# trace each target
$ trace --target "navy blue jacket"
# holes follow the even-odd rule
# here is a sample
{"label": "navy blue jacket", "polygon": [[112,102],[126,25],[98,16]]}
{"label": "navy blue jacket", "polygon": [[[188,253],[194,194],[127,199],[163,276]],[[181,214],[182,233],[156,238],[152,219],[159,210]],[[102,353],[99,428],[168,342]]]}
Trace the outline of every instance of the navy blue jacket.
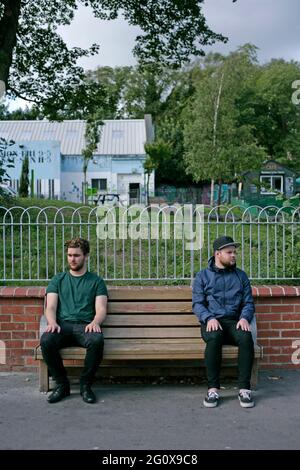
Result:
{"label": "navy blue jacket", "polygon": [[192,306],[193,310],[200,322],[204,323],[213,318],[218,319],[224,317],[233,318],[238,320],[244,318],[250,323],[253,317],[255,310],[250,283],[246,273],[236,267],[230,268],[220,269],[215,266],[214,257],[209,260],[208,268],[204,269],[197,273],[193,286]]}

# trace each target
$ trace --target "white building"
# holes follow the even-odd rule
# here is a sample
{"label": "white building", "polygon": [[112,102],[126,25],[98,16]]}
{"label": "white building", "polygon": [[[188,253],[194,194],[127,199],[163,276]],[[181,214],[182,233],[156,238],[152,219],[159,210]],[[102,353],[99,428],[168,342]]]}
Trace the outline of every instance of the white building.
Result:
{"label": "white building", "polygon": [[[38,197],[62,199],[75,202],[83,202],[83,162],[82,151],[85,146],[85,121],[77,120],[71,120],[60,122],[43,121],[0,121],[0,136],[7,141],[11,140],[15,143],[2,151],[14,164],[14,168],[8,168],[7,172],[11,179],[11,184],[17,191],[18,187],[24,155],[29,155],[29,176],[33,183],[34,193]],[[99,194],[112,193],[119,194],[122,203],[145,202],[146,180],[143,164],[146,158],[144,144],[153,140],[154,133],[150,114],[146,115],[145,119],[129,120],[105,120],[100,141],[92,159],[88,164],[87,175],[88,187]],[[150,196],[154,195],[154,173],[150,177]]]}

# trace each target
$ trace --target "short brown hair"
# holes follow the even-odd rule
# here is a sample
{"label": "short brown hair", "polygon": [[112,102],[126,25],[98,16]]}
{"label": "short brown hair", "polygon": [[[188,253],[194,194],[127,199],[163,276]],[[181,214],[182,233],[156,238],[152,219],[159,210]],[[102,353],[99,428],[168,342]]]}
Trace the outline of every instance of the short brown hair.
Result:
{"label": "short brown hair", "polygon": [[82,238],[76,237],[78,238],[73,238],[65,242],[65,245],[66,249],[71,248],[80,248],[82,251],[84,255],[85,255],[89,254],[90,250],[90,248],[89,241]]}

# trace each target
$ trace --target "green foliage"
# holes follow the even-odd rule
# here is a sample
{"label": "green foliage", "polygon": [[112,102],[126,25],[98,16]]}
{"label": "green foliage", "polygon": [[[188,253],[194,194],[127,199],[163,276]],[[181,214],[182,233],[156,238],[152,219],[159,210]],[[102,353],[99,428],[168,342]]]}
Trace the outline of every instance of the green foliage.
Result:
{"label": "green foliage", "polygon": [[255,78],[255,86],[253,95],[250,97],[254,111],[253,116],[248,116],[247,120],[254,128],[254,134],[258,142],[265,147],[269,156],[279,162],[288,167],[300,172],[300,105],[295,105],[292,101],[292,83],[300,77],[300,64],[296,62],[287,62],[283,60],[274,60],[258,69]]}
{"label": "green foliage", "polygon": [[87,188],[86,175],[89,162],[93,156],[101,137],[103,122],[100,117],[101,111],[100,109],[96,114],[90,115],[86,122],[85,139],[86,147],[82,150],[83,160],[84,186],[85,189],[84,194],[84,203],[87,204]]}
{"label": "green foliage", "polygon": [[[264,149],[259,146],[254,138],[252,126],[243,122],[242,116],[247,111],[237,104],[240,99],[251,87],[251,78],[255,70],[255,57],[253,47],[246,45],[235,53],[231,53],[227,58],[219,56],[212,57],[213,61],[208,64],[201,79],[197,84],[195,93],[190,100],[189,104],[185,110],[185,119],[184,138],[186,170],[196,182],[212,179],[229,182],[235,180],[239,180],[243,171],[259,167],[266,156]],[[252,112],[248,105],[247,113]]]}
{"label": "green foliage", "polygon": [[[95,96],[97,92],[91,83],[88,87],[84,81],[84,70],[76,64],[78,59],[98,53],[99,47],[94,44],[86,50],[78,47],[68,48],[58,33],[58,28],[71,23],[78,6],[77,0],[27,0],[9,0],[1,2],[0,17],[0,80],[5,82],[9,96],[23,98],[34,103],[43,114],[52,119],[65,118],[61,110],[71,112],[76,116],[81,110],[77,99],[86,108],[85,117],[95,111]],[[211,31],[208,27],[201,11],[201,2],[194,0],[187,2],[168,0],[150,0],[146,2],[138,0],[127,1],[115,0],[85,0],[82,5],[92,8],[95,16],[101,19],[114,20],[121,13],[131,26],[139,26],[142,31],[137,37],[134,52],[142,64],[159,64],[179,66],[191,56],[203,55],[201,45],[212,44],[216,41],[226,41],[224,37]]]}
{"label": "green foliage", "polygon": [[[6,141],[4,138],[0,137],[0,185],[7,177],[8,179],[7,169],[15,166],[12,159],[6,157],[4,152],[9,146],[14,144],[14,142],[12,141]],[[1,187],[0,188],[0,199],[3,198],[7,199],[7,197]]]}
{"label": "green foliage", "polygon": [[29,180],[29,159],[27,154],[23,160],[20,181],[19,193],[20,197],[22,197],[27,198],[29,193],[28,194]]}

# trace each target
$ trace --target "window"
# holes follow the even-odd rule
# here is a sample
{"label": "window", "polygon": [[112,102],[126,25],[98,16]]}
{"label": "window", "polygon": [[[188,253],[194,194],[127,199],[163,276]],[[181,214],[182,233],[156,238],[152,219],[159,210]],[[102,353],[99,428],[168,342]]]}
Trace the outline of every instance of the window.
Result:
{"label": "window", "polygon": [[260,176],[261,188],[261,194],[274,194],[279,193],[277,192],[283,193],[283,175],[262,175]]}
{"label": "window", "polygon": [[91,180],[92,188],[103,191],[107,190],[107,179],[102,178],[100,179],[93,179]]}

